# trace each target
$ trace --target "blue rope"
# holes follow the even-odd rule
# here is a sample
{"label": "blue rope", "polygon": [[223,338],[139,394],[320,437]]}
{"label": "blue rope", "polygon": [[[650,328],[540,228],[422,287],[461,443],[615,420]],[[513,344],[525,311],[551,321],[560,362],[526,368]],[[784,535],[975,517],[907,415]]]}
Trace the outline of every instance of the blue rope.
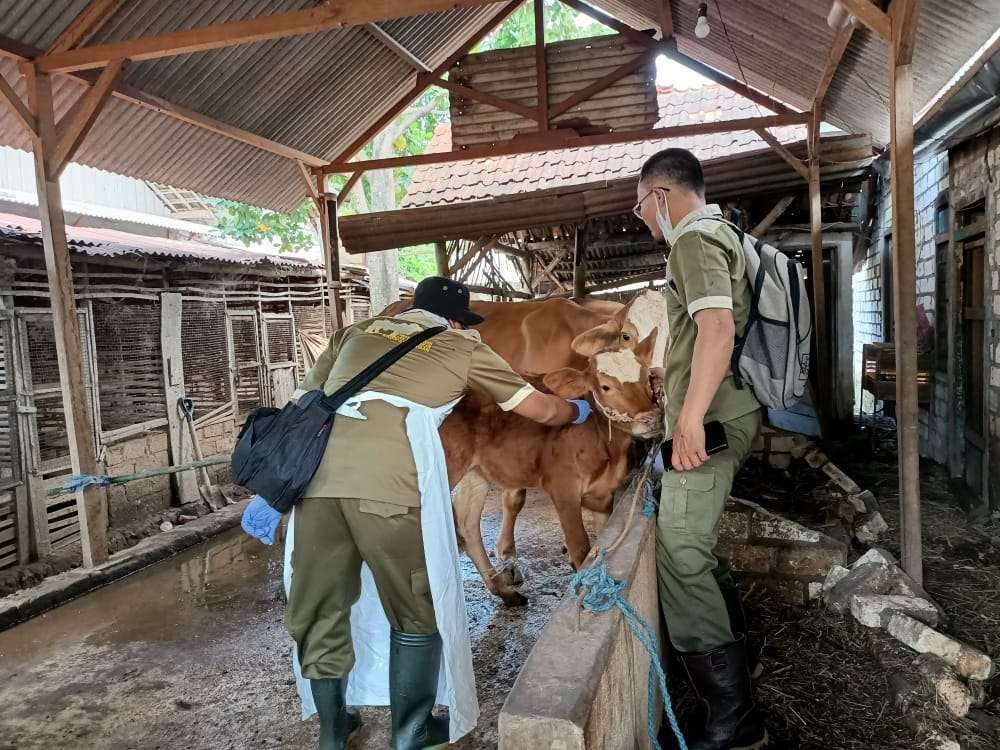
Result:
{"label": "blue rope", "polygon": [[666,676],[662,666],[655,630],[627,600],[622,594],[627,584],[611,577],[605,562],[605,554],[602,549],[590,567],[578,571],[573,577],[570,584],[573,594],[578,599],[583,592],[582,606],[589,611],[605,612],[617,607],[636,637],[646,650],[650,658],[648,689],[647,729],[654,750],[663,750],[657,739],[655,724],[656,690],[658,686],[663,698],[665,711],[671,728],[681,750],[688,750],[677,721],[666,683]]}
{"label": "blue rope", "polygon": [[643,508],[643,517],[650,518],[657,514],[658,507],[658,503],[651,495],[647,495]]}
{"label": "blue rope", "polygon": [[87,487],[93,485],[104,487],[111,485],[111,477],[102,475],[73,475],[70,480],[62,485],[63,489],[69,492],[81,492]]}

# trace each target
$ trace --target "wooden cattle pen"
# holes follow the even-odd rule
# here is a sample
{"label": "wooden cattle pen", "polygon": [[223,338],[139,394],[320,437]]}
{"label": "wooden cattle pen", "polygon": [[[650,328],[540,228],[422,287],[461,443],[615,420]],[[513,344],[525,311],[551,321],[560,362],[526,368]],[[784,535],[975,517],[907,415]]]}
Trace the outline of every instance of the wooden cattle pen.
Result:
{"label": "wooden cattle pen", "polygon": [[[309,259],[134,235],[112,230],[70,228],[68,237],[87,411],[100,474],[119,475],[191,461],[191,444],[176,405],[178,397],[192,398],[199,441],[206,455],[228,454],[241,418],[259,404],[283,404],[334,328],[322,266]],[[54,311],[42,251],[42,235],[36,219],[0,215],[0,489],[0,568],[34,560],[80,541],[80,526],[74,495],[50,496],[49,491],[66,481],[74,469],[68,438],[55,339]],[[184,472],[173,481],[164,475],[107,488],[108,525],[119,528],[199,495],[192,472]],[[368,315],[366,281],[360,268],[344,269],[343,318]]]}
{"label": "wooden cattle pen", "polygon": [[[398,0],[391,2],[276,0],[254,3],[165,4],[151,0],[54,0],[47,2],[16,1],[6,6],[0,25],[0,98],[7,104],[0,125],[3,143],[34,152],[45,261],[70,460],[74,474],[98,473],[93,420],[87,408],[87,374],[59,184],[59,174],[70,160],[149,180],[286,211],[309,195],[318,203],[325,227],[327,287],[333,300],[341,296],[336,196],[325,189],[328,174],[349,174],[348,192],[365,171],[504,155],[799,125],[807,126],[807,152],[794,168],[808,182],[819,341],[825,340],[821,216],[821,123],[824,119],[854,133],[869,133],[891,153],[895,248],[900,503],[904,509],[904,567],[920,580],[920,515],[917,440],[913,145],[913,117],[990,35],[993,7],[968,0],[836,0],[847,12],[831,27],[829,0],[797,0],[779,7],[721,1],[712,7],[715,32],[703,40],[694,34],[699,4],[691,0],[563,0],[568,5],[599,20],[619,35],[620,64],[581,74],[566,93],[548,74],[560,69],[555,50],[544,43],[544,4],[536,0],[536,41],[531,85],[522,99],[460,83],[449,74],[522,1],[458,0]],[[734,120],[655,128],[641,121],[619,127],[586,116],[587,105],[641,68],[639,60],[663,53],[777,113]],[[376,160],[354,159],[369,140],[432,85],[522,119],[511,138],[493,137],[456,151]],[[85,565],[100,564],[106,557],[107,506],[103,495],[91,487],[77,496]],[[335,302],[335,324],[343,323]]]}

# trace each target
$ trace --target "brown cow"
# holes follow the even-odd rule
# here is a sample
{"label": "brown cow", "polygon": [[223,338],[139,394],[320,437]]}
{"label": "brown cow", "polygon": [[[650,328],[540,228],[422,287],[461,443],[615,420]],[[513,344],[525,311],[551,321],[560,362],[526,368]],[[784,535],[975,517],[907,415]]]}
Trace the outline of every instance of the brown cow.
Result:
{"label": "brown cow", "polygon": [[513,578],[495,575],[480,534],[480,521],[489,481],[506,490],[502,542],[497,544],[506,557],[514,558],[513,523],[523,501],[523,488],[540,487],[554,503],[574,567],[581,565],[591,546],[583,523],[582,507],[605,517],[611,512],[613,496],[628,470],[628,449],[633,436],[650,437],[662,430],[662,413],[654,402],[648,380],[648,367],[655,340],[655,331],[634,350],[622,347],[593,354],[584,370],[564,368],[548,373],[543,380],[547,388],[562,397],[587,397],[594,406],[593,416],[580,426],[545,427],[510,413],[505,413],[475,394],[467,395],[439,430],[447,457],[450,483],[457,488],[454,499],[457,531],[465,549],[483,575],[488,587],[510,604],[524,603],[524,598],[512,588]]}

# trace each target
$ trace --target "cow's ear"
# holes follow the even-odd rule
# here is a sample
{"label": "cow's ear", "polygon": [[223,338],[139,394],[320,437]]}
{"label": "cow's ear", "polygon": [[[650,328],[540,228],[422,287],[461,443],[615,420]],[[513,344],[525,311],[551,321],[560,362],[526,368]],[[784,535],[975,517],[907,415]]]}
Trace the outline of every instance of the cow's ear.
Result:
{"label": "cow's ear", "polygon": [[650,364],[658,333],[658,328],[653,328],[649,335],[638,345],[634,351],[636,358],[648,367]]}
{"label": "cow's ear", "polygon": [[572,368],[563,368],[547,373],[544,377],[543,381],[546,387],[554,394],[563,398],[579,398],[584,396],[588,389],[586,373]]}
{"label": "cow's ear", "polygon": [[580,334],[572,341],[571,346],[574,352],[585,357],[590,357],[601,351],[618,346],[621,333],[621,324],[613,319],[606,323],[584,332]]}

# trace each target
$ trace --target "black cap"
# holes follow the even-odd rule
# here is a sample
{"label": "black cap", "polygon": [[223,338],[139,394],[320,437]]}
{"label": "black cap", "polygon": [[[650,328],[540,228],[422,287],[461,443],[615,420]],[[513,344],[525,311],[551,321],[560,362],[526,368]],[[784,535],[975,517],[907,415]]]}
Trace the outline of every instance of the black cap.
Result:
{"label": "black cap", "polygon": [[483,317],[470,310],[470,291],[465,285],[452,279],[434,276],[423,279],[417,286],[414,294],[412,307],[422,309],[441,316],[449,320],[454,320],[467,325],[475,325],[484,321]]}

